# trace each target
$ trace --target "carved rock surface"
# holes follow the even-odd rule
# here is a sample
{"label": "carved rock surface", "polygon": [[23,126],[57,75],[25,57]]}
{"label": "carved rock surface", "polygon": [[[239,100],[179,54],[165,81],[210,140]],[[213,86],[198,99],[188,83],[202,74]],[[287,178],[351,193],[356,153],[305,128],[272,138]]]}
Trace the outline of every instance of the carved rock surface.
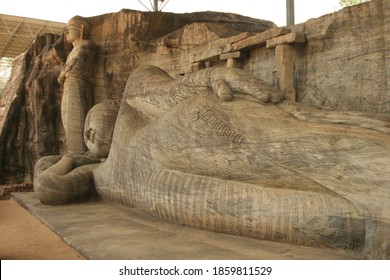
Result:
{"label": "carved rock surface", "polygon": [[[120,100],[128,77],[132,71],[140,65],[149,64],[162,68],[173,77],[193,71],[193,67],[203,67],[199,61],[202,57],[212,57],[211,65],[227,65],[218,59],[221,51],[244,49],[248,57],[242,61],[242,68],[256,75],[272,85],[277,86],[275,50],[255,45],[259,38],[282,35],[290,32],[287,27],[261,34],[261,32],[274,26],[272,23],[231,14],[211,13],[176,14],[162,13],[157,14],[124,10],[120,12],[88,18],[91,26],[91,39],[97,46],[96,72],[93,78],[95,103],[110,100]],[[297,100],[305,105],[332,110],[351,110],[375,114],[383,120],[389,120],[389,87],[388,55],[389,49],[388,38],[390,1],[378,0],[351,7],[289,28],[306,35],[307,42],[296,47],[296,60],[294,78]],[[31,182],[33,166],[37,159],[45,155],[62,153],[66,147],[59,109],[62,93],[56,80],[60,68],[70,50],[70,46],[60,40],[54,45],[55,53],[49,47],[56,41],[42,36],[18,62],[23,68],[16,66],[1,102],[0,139],[0,182],[9,183]]]}
{"label": "carved rock surface", "polygon": [[36,38],[35,42],[29,50],[15,59],[11,77],[6,86],[3,97],[0,101],[0,176],[0,183],[11,183],[32,182],[33,165],[42,155],[63,153],[64,145],[64,138],[60,115],[60,110],[62,94],[59,85],[56,81],[61,66],[67,54],[67,49],[61,37],[51,34],[47,34]]}
{"label": "carved rock surface", "polygon": [[[295,104],[282,103],[278,105],[267,104],[246,100],[246,95],[236,95],[232,102],[224,102],[214,93],[188,83],[189,77],[193,75],[201,86],[214,79],[213,74],[206,75],[208,69],[186,76],[177,83],[181,86],[174,100],[163,90],[168,77],[160,75],[158,71],[144,67],[133,72],[128,83],[118,116],[109,158],[94,173],[95,186],[101,197],[132,207],[142,209],[153,215],[175,223],[213,231],[310,246],[340,248],[356,252],[359,258],[388,258],[390,246],[388,242],[390,210],[390,176],[390,147],[388,122],[367,118],[362,112],[351,115],[343,113],[326,113],[312,109],[306,111]],[[224,76],[226,80],[236,80],[229,72],[225,67]],[[269,86],[259,85],[255,89],[265,92],[270,91]],[[241,77],[241,88],[246,80]]]}
{"label": "carved rock surface", "polygon": [[[27,53],[18,58],[1,102],[0,115],[0,183],[19,183],[32,181],[34,164],[41,156],[56,154],[62,154],[66,148],[65,137],[61,119],[61,108],[62,90],[57,82],[57,78],[71,48],[64,38],[48,34],[37,38]],[[91,26],[90,38],[97,46],[97,57],[95,63],[95,72],[91,79],[93,84],[95,103],[110,100],[120,100],[122,96],[127,79],[132,71],[140,65],[147,63],[157,65],[175,70],[176,61],[171,55],[162,59],[158,54],[157,39],[173,33],[170,38],[176,42],[185,41],[186,47],[198,45],[217,38],[235,35],[245,31],[261,32],[275,25],[271,22],[255,19],[233,14],[206,12],[187,14],[157,13],[149,13],[127,10],[123,10],[118,13],[109,14],[93,17],[88,19]],[[190,32],[183,31],[175,32],[181,28],[195,22],[200,23],[199,28]],[[198,35],[194,38],[190,37],[194,32]],[[186,66],[192,64],[187,61]]]}
{"label": "carved rock surface", "polygon": [[390,90],[388,81],[390,80],[389,62],[390,44],[389,34],[390,26],[390,1],[381,0],[379,1],[369,1],[363,4],[345,8],[339,12],[324,16],[320,18],[310,20],[296,28],[306,34],[307,44],[301,47],[298,52],[296,71],[296,80],[298,96],[298,100],[304,104],[322,107],[328,110],[339,110],[362,111],[372,113],[390,113]]}
{"label": "carved rock surface", "polygon": [[[212,230],[306,245],[328,245],[355,250],[362,256],[372,258],[388,258],[390,254],[388,239],[390,230],[389,187],[389,123],[388,54],[389,0],[379,0],[346,9],[290,28],[306,35],[306,42],[296,47],[295,84],[298,101],[306,105],[328,109],[324,111],[287,104],[276,106],[261,105],[244,100],[222,103],[210,94],[200,95],[183,103],[146,128],[134,139],[124,136],[117,138],[108,160],[96,174],[97,188],[101,195],[124,204],[145,209],[154,215],[175,222]],[[118,13],[88,18],[91,25],[91,39],[97,47],[96,71],[92,78],[96,102],[121,99],[127,79],[134,69],[143,64],[151,64],[162,68],[175,78],[205,64],[224,66],[229,64],[219,56],[230,50],[241,51],[247,55],[242,55],[242,68],[274,85],[278,84],[274,49],[266,48],[267,35],[281,36],[292,31],[283,28],[270,30],[272,23],[229,14],[201,13],[186,15],[147,13],[124,10]],[[19,59],[5,96],[0,130],[0,181],[18,182],[31,180],[34,163],[42,155],[62,153],[64,147],[59,108],[62,93],[56,81],[60,68],[70,49],[61,39],[49,35],[39,38],[27,54]],[[119,133],[128,129],[119,125]],[[259,222],[254,225],[252,213]],[[262,37],[264,42],[255,42]],[[357,111],[339,113],[344,110]]]}

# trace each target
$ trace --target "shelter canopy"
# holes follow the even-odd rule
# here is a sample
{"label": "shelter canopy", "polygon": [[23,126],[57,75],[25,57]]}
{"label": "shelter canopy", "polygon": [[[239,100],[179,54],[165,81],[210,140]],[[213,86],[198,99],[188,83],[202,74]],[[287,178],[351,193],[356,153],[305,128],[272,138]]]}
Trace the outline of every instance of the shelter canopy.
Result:
{"label": "shelter canopy", "polygon": [[13,58],[26,51],[26,50],[31,44],[36,36],[46,33],[50,33],[59,34],[63,32],[66,25],[66,23],[56,22],[37,19],[8,15],[0,14],[0,58],[5,57],[11,57]]}

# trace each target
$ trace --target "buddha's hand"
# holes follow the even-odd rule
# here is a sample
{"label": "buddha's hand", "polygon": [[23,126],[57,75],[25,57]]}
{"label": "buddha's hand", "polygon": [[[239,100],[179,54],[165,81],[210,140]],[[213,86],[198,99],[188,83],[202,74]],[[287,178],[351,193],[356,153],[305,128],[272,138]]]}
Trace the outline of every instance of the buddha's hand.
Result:
{"label": "buddha's hand", "polygon": [[236,68],[226,67],[217,67],[212,69],[210,76],[210,83],[213,90],[222,101],[230,101],[234,99],[234,95],[239,95],[241,94],[250,96],[263,103],[269,102],[276,103],[282,101],[284,97],[279,91],[264,81],[256,77],[245,71]]}
{"label": "buddha's hand", "polygon": [[64,70],[63,72],[61,72],[57,79],[58,83],[61,85],[63,85],[65,81],[66,78]]}

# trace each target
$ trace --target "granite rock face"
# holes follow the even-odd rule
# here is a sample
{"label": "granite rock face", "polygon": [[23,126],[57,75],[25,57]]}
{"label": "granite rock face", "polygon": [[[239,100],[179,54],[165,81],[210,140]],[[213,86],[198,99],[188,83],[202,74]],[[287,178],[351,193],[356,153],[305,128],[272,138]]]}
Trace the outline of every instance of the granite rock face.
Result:
{"label": "granite rock face", "polygon": [[[328,110],[365,112],[385,120],[389,120],[389,85],[388,56],[389,48],[387,32],[390,24],[388,20],[390,9],[388,1],[370,1],[302,24],[285,28],[276,28],[272,23],[231,14],[212,13],[176,14],[156,14],[125,10],[116,13],[88,18],[91,27],[90,38],[97,46],[95,74],[91,78],[93,84],[95,103],[121,99],[128,76],[138,66],[148,64],[162,68],[174,77],[210,66],[234,65],[256,75],[272,85],[283,89],[297,101],[305,105]],[[12,77],[2,101],[0,173],[1,182],[19,183],[32,181],[33,166],[37,159],[44,155],[61,153],[67,149],[60,114],[61,90],[55,78],[58,74],[72,47],[63,40],[49,39],[41,36],[24,56],[19,59],[24,68],[15,67]],[[281,41],[283,34],[290,35],[299,34],[305,38],[298,43],[289,41],[277,46],[269,47],[268,40]],[[283,64],[287,52],[295,55]],[[282,70],[279,65],[285,65]],[[289,76],[289,80],[282,79]]]}
{"label": "granite rock face", "polygon": [[[101,197],[124,205],[143,210],[150,214],[175,223],[213,231],[315,247],[327,247],[355,252],[359,258],[387,258],[390,248],[386,237],[389,232],[388,220],[390,215],[389,202],[390,141],[386,132],[386,122],[377,122],[375,127],[368,128],[372,120],[360,114],[353,116],[344,113],[332,114],[314,110],[304,111],[295,104],[280,102],[280,94],[267,84],[258,81],[245,71],[227,67],[210,67],[174,80],[157,68],[149,66],[136,69],[129,78],[115,127],[113,141],[108,159],[94,171],[94,184]],[[214,81],[223,82],[234,93],[229,102],[219,94],[220,86],[204,87],[210,82],[213,86]]]}
{"label": "granite rock face", "polygon": [[[123,10],[118,13],[110,14],[89,18],[91,40],[96,46],[95,72],[90,78],[93,86],[95,103],[121,99],[127,79],[132,71],[140,65],[147,63],[154,64],[180,72],[176,66],[176,60],[168,51],[176,52],[175,47],[170,48],[170,42],[182,43],[187,48],[203,44],[208,41],[239,34],[244,31],[261,32],[275,25],[271,22],[249,18],[238,15],[208,12],[188,14],[149,13],[127,10]],[[34,165],[41,156],[63,153],[66,149],[65,136],[61,118],[61,101],[63,92],[57,80],[61,70],[72,47],[63,37],[48,34],[37,38],[28,52],[18,58],[1,102],[0,141],[0,183],[32,182]],[[159,54],[158,39],[168,35],[169,39],[160,39],[166,41],[164,55]],[[186,61],[185,65],[192,65]]]}
{"label": "granite rock face", "polygon": [[362,111],[370,113],[381,113],[390,114],[390,94],[389,85],[390,75],[389,71],[390,67],[390,41],[388,33],[390,26],[390,1],[383,1],[372,1],[359,5],[345,8],[339,12],[316,19],[312,19],[296,28],[306,34],[307,45],[298,50],[296,73],[296,80],[298,96],[298,100],[304,104],[318,106],[331,110],[339,110]]}
{"label": "granite rock face", "polygon": [[0,113],[1,117],[0,126],[0,183],[31,182],[33,167],[37,159],[46,154],[58,154],[64,150],[64,136],[60,111],[62,95],[59,85],[56,80],[59,74],[60,68],[67,56],[68,49],[62,38],[52,34],[47,34],[37,38],[33,46],[25,54],[15,58],[12,74],[2,97]]}
{"label": "granite rock face", "polygon": [[193,48],[221,38],[226,38],[246,32],[261,32],[275,26],[272,22],[244,17],[239,15],[208,12],[185,14],[157,13],[149,13],[126,10],[122,10],[118,13],[89,18],[89,22],[91,26],[90,39],[97,45],[96,74],[94,83],[95,87],[95,102],[98,103],[102,101],[115,99],[119,100],[122,96],[126,82],[131,72],[139,66],[147,64],[157,66],[162,68],[175,77],[179,74],[190,70],[183,70],[183,64],[188,68],[192,62],[186,57],[178,57],[183,50]]}
{"label": "granite rock face", "polygon": [[[95,103],[121,101],[108,160],[89,164],[89,160],[62,157],[72,181],[85,180],[85,186],[93,185],[102,197],[132,207],[141,208],[150,214],[172,222],[214,231],[303,245],[323,246],[355,252],[358,258],[389,258],[390,208],[390,150],[388,53],[389,1],[371,1],[300,25],[278,28],[271,23],[230,14],[200,13],[181,15],[127,11],[87,19],[91,27],[89,39],[96,45],[95,71],[91,75]],[[62,38],[53,38],[49,36],[46,46],[32,48],[19,62],[6,96],[9,101],[3,110],[8,112],[2,120],[0,179],[11,181],[31,180],[34,162],[44,154],[61,154],[66,148],[57,106],[35,106],[39,96],[58,106],[62,93],[55,81],[70,50]],[[50,149],[39,149],[42,139],[53,139]],[[54,184],[56,194],[60,194],[68,185]],[[37,125],[51,115],[54,125]],[[57,115],[43,111],[39,108],[56,108]],[[86,171],[76,164],[86,160]],[[53,187],[51,183],[41,188],[42,192]]]}

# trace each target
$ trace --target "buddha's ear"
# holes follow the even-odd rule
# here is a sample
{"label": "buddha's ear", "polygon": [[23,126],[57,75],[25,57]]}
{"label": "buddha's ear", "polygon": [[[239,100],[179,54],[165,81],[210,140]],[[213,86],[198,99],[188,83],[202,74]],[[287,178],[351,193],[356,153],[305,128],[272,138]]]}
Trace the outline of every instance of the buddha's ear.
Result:
{"label": "buddha's ear", "polygon": [[81,24],[80,31],[80,38],[83,39],[84,39],[84,24]]}

